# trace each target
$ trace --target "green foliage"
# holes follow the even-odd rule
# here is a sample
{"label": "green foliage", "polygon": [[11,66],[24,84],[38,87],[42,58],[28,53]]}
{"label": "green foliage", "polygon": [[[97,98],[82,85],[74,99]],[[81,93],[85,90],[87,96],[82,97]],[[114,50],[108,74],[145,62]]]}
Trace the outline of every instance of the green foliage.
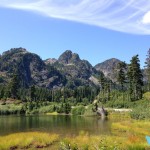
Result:
{"label": "green foliage", "polygon": [[105,107],[118,108],[128,108],[132,107],[132,103],[127,101],[123,101],[122,97],[121,99],[114,100],[110,101],[105,104]]}
{"label": "green foliage", "polygon": [[121,85],[121,89],[124,90],[124,85],[126,82],[126,63],[124,62],[120,62],[118,65],[118,70],[119,68],[118,73],[118,75],[117,80],[120,85]]}
{"label": "green foliage", "polygon": [[15,114],[20,114],[24,113],[24,111],[22,107],[22,105],[8,104],[10,105],[0,105],[0,115],[4,115]]}
{"label": "green foliage", "polygon": [[9,86],[10,88],[11,98],[13,98],[18,99],[18,95],[19,83],[19,76],[16,74],[14,74]]}
{"label": "green foliage", "polygon": [[30,87],[30,97],[31,101],[35,100],[35,92],[36,90],[34,85]]}
{"label": "green foliage", "polygon": [[[112,90],[110,93],[110,97],[109,101],[106,102],[102,101],[101,100],[102,104],[106,107],[119,108],[127,108],[132,107],[131,104],[130,100],[128,99],[130,99],[129,95],[127,91],[125,92],[118,90]],[[100,92],[100,95],[98,95],[98,99],[101,99],[102,96]]]}
{"label": "green foliage", "polygon": [[147,86],[147,90],[150,91],[150,48],[147,53],[146,61],[145,64],[146,64],[145,69],[146,77],[147,83],[146,84]]}
{"label": "green foliage", "polygon": [[131,60],[131,63],[129,64],[128,75],[129,85],[130,97],[132,101],[141,99],[143,94],[143,88],[142,90],[143,82],[143,77],[140,67],[140,61],[138,57],[138,55],[134,56],[133,56]]}
{"label": "green foliage", "polygon": [[143,120],[144,119],[148,119],[149,121],[150,117],[150,101],[148,100],[142,100],[138,102],[137,102],[134,107],[131,113],[130,114],[131,118],[136,119]]}
{"label": "green foliage", "polygon": [[55,111],[56,110],[56,106],[54,105],[47,105],[49,106],[44,106],[39,108],[39,113],[51,113]]}
{"label": "green foliage", "polygon": [[96,112],[93,111],[93,104],[86,106],[85,113],[84,111],[84,116],[93,116],[97,115]]}
{"label": "green foliage", "polygon": [[133,145],[131,146],[132,145],[128,146],[128,148],[126,149],[131,150],[145,150],[145,147],[141,145]]}
{"label": "green foliage", "polygon": [[51,149],[51,147],[50,146],[57,142],[59,138],[59,136],[55,134],[51,134],[39,132],[27,132],[23,133],[16,133],[0,137],[0,149],[3,150],[15,150],[28,149],[32,150],[39,149]]}
{"label": "green foliage", "polygon": [[145,94],[144,92],[143,99],[150,101],[150,92],[146,92]]}
{"label": "green foliage", "polygon": [[72,107],[71,113],[74,115],[84,115],[85,111],[85,107],[83,106],[77,106],[73,108]]}
{"label": "green foliage", "polygon": [[56,107],[56,109],[58,113],[62,113],[69,114],[71,111],[71,105],[68,103],[61,103],[61,105]]}

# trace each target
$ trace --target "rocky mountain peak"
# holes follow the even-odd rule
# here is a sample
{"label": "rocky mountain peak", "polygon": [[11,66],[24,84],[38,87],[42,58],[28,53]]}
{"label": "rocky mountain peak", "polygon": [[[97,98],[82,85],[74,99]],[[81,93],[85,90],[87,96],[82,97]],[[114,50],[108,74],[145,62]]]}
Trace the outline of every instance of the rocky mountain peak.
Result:
{"label": "rocky mountain peak", "polygon": [[56,61],[57,63],[57,59],[53,58],[48,58],[50,59],[47,59],[44,61],[46,65],[51,64],[51,65],[55,63]]}
{"label": "rocky mountain peak", "polygon": [[11,48],[10,50],[3,52],[2,56],[3,55],[11,55],[19,53],[27,53],[28,52],[25,48],[19,47],[21,48]]}
{"label": "rocky mountain peak", "polygon": [[60,63],[65,64],[74,64],[80,60],[79,55],[75,53],[74,54],[71,50],[67,50],[61,55],[60,56],[58,60]]}
{"label": "rocky mountain peak", "polygon": [[106,77],[112,80],[112,81],[116,81],[116,72],[115,71],[118,65],[121,61],[120,60],[115,58],[110,58],[112,59],[109,59],[103,62],[96,65],[95,64],[95,69],[98,71],[102,71]]}

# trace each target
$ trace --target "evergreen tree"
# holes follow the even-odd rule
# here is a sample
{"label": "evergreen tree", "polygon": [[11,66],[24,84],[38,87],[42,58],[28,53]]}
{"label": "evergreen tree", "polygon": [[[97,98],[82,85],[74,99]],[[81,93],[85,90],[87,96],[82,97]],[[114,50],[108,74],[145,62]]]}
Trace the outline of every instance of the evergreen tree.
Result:
{"label": "evergreen tree", "polygon": [[102,101],[104,100],[104,96],[105,82],[105,78],[103,73],[101,73],[99,78],[100,88],[100,96],[99,100]]}
{"label": "evergreen tree", "polygon": [[110,101],[110,97],[111,85],[113,83],[105,78],[103,73],[102,72],[99,78],[99,82],[101,87],[100,92],[100,100],[104,102],[108,101],[109,99]]}
{"label": "evergreen tree", "polygon": [[35,100],[36,95],[35,94],[36,90],[34,85],[30,87],[30,97],[31,101]]}
{"label": "evergreen tree", "polygon": [[11,81],[9,85],[10,89],[10,93],[12,98],[17,99],[18,97],[18,90],[20,86],[20,83],[18,74],[14,74]]}
{"label": "evergreen tree", "polygon": [[124,84],[126,83],[126,63],[124,62],[120,62],[118,65],[118,75],[117,79],[118,83],[122,86],[121,87],[122,92],[124,88]]}
{"label": "evergreen tree", "polygon": [[105,87],[105,78],[103,73],[102,72],[99,78],[99,82],[101,87],[101,91],[103,91]]}
{"label": "evergreen tree", "polygon": [[105,81],[105,87],[104,91],[105,93],[104,92],[105,96],[104,102],[111,100],[110,99],[111,85],[111,81]]}
{"label": "evergreen tree", "polygon": [[142,73],[140,67],[140,61],[138,57],[138,55],[134,56],[133,55],[131,62],[130,60],[131,64],[130,62],[128,72],[129,87],[129,91],[131,100],[137,100],[142,98],[143,92],[142,88],[143,84],[143,80],[142,80],[143,78]]}
{"label": "evergreen tree", "polygon": [[65,111],[64,109],[65,114],[69,114],[71,110],[71,107],[69,103],[65,103],[65,107],[64,105],[65,109],[64,107]]}
{"label": "evergreen tree", "polygon": [[147,56],[145,64],[146,64],[145,69],[147,80],[147,86],[148,84],[147,90],[150,91],[150,49],[149,49],[146,56]]}
{"label": "evergreen tree", "polygon": [[0,86],[0,99],[2,99],[3,98],[5,93],[4,88],[3,86]]}

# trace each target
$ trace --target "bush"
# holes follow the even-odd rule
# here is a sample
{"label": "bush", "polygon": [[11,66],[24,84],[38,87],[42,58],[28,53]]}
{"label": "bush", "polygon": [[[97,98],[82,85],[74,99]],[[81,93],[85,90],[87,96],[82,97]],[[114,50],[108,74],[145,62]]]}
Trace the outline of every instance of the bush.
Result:
{"label": "bush", "polygon": [[30,115],[34,114],[38,114],[39,112],[39,110],[37,109],[33,109],[32,111],[26,110],[26,114],[30,114]]}
{"label": "bush", "polygon": [[62,113],[69,114],[71,110],[71,105],[68,103],[61,103],[61,105],[57,106],[56,111],[57,109],[57,113]]}
{"label": "bush", "polygon": [[105,107],[120,108],[128,108],[132,107],[132,102],[130,102],[126,100],[120,99],[116,99],[118,100],[114,100],[108,101],[105,105]]}
{"label": "bush", "polygon": [[140,119],[141,120],[146,119],[150,119],[150,101],[146,100],[142,100],[136,103],[134,108],[133,109],[133,110],[130,114],[131,118],[136,119]]}
{"label": "bush", "polygon": [[44,106],[39,109],[39,113],[49,113],[47,112],[51,113],[55,111],[55,106],[54,105],[50,105],[48,106]]}
{"label": "bush", "polygon": [[145,100],[149,100],[150,102],[150,92],[145,92],[147,93],[144,93],[143,97]]}
{"label": "bush", "polygon": [[0,105],[0,115],[4,115],[15,114],[21,114],[22,112],[22,105],[19,105],[9,104],[7,105]]}
{"label": "bush", "polygon": [[88,105],[85,110],[84,116],[93,116],[97,115],[97,113],[93,111],[93,107],[95,107],[91,104],[92,105]]}
{"label": "bush", "polygon": [[78,106],[73,108],[72,109],[71,111],[72,115],[84,115],[85,109],[85,107],[83,106]]}

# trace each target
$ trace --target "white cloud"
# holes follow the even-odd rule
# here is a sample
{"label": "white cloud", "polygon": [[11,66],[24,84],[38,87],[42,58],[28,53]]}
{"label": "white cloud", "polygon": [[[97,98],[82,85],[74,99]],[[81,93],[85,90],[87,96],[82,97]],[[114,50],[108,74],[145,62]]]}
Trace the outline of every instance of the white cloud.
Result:
{"label": "white cloud", "polygon": [[68,20],[75,21],[87,24],[94,25],[105,28],[122,32],[137,34],[150,34],[150,1],[148,0],[144,0],[140,1],[136,0],[1,0],[0,5],[1,7],[5,7],[17,9],[27,10],[40,13],[47,16],[60,19],[64,19]]}
{"label": "white cloud", "polygon": [[150,11],[148,11],[144,16],[142,21],[144,25],[145,24],[150,24]]}

